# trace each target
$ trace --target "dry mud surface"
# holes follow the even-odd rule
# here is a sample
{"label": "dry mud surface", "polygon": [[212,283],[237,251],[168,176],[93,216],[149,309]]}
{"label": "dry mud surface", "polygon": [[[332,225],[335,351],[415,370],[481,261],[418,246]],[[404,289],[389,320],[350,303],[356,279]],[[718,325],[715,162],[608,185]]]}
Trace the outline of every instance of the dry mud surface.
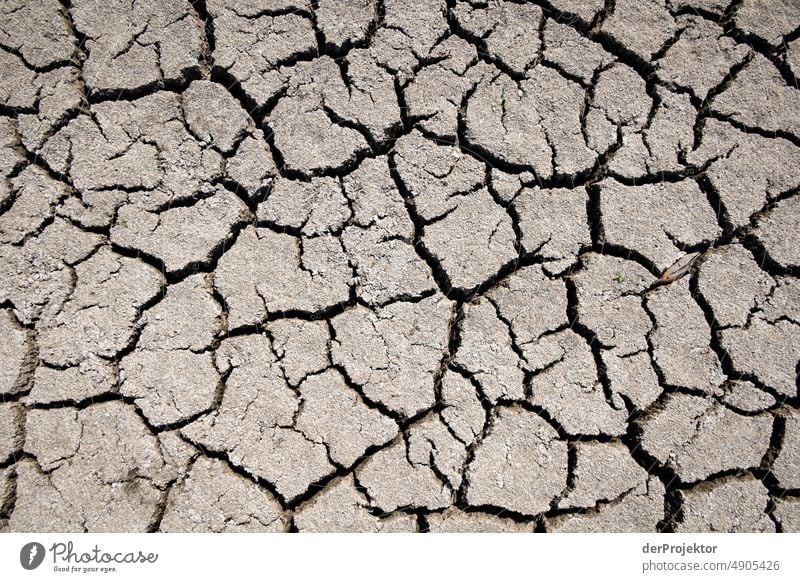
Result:
{"label": "dry mud surface", "polygon": [[[13,0],[0,3],[0,525],[4,531],[589,531],[798,531],[800,527],[800,194],[800,2],[791,0],[546,0],[531,1],[259,0]],[[693,251],[703,253],[684,277],[656,285],[663,271]]]}

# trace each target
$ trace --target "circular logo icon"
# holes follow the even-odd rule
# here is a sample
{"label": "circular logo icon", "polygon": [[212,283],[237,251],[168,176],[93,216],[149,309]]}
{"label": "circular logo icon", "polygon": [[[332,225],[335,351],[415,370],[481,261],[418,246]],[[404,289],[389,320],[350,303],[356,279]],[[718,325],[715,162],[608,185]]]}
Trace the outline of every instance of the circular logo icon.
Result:
{"label": "circular logo icon", "polygon": [[33,570],[40,566],[45,557],[45,549],[43,545],[37,542],[29,542],[23,546],[20,552],[20,562],[23,568],[27,570]]}

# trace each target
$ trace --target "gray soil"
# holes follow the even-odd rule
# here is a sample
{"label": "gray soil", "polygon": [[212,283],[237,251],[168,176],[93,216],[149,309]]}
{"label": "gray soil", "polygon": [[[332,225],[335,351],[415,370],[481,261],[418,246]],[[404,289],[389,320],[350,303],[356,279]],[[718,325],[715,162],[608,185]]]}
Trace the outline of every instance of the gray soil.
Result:
{"label": "gray soil", "polygon": [[402,0],[8,0],[0,9],[0,531],[704,532],[800,531],[800,4],[794,0],[556,0],[508,1]]}

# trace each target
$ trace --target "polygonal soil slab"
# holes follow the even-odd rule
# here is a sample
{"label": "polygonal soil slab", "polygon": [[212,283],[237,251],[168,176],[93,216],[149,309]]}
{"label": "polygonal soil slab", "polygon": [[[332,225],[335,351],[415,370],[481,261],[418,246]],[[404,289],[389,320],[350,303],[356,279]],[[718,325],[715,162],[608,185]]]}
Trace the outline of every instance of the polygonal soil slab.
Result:
{"label": "polygonal soil slab", "polygon": [[533,515],[545,511],[566,486],[567,470],[567,444],[559,440],[556,431],[539,416],[522,408],[499,408],[492,429],[475,452],[475,457],[469,465],[465,476],[469,484],[467,500],[471,505],[498,507],[522,514]]}

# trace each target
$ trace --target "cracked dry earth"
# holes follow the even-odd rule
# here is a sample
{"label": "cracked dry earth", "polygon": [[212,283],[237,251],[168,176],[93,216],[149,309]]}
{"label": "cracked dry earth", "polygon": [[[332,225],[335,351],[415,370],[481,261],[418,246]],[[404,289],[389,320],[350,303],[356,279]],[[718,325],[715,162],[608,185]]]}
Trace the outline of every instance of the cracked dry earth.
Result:
{"label": "cracked dry earth", "polygon": [[[356,0],[125,0],[13,0],[0,3],[0,525],[4,531],[548,531],[800,531],[800,90],[800,2],[789,0],[539,0],[528,2]],[[658,285],[661,273],[690,252],[703,253],[686,276]]]}

